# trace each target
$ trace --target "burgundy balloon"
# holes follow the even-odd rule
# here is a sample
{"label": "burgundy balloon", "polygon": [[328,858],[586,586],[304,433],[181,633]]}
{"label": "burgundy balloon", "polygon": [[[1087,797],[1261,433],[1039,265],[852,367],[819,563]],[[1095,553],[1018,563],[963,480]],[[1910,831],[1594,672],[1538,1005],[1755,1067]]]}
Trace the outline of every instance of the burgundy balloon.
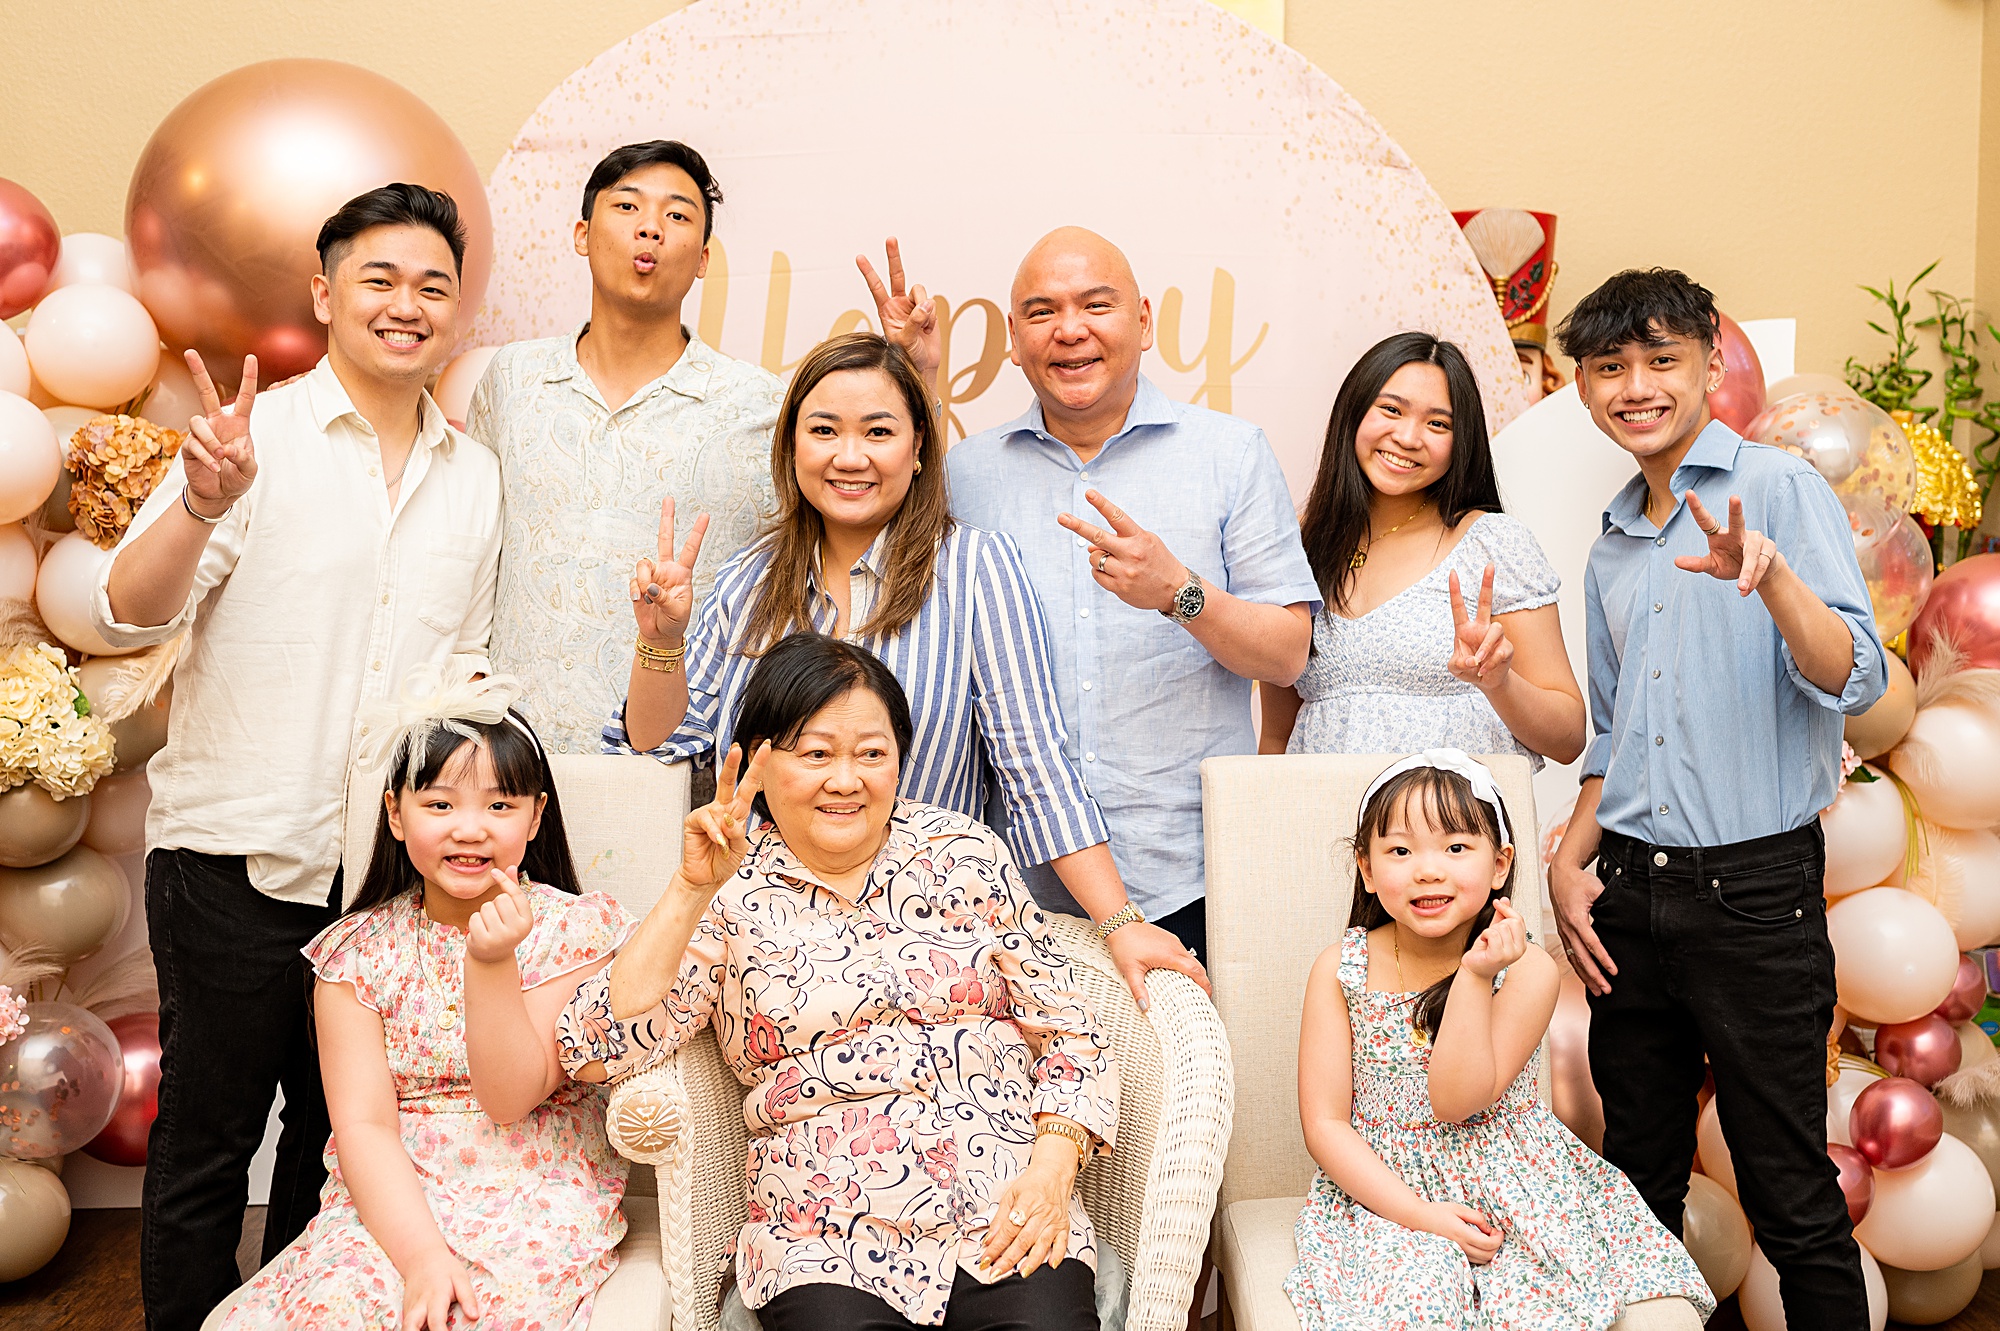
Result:
{"label": "burgundy balloon", "polygon": [[1961,955],[1957,975],[1950,993],[1935,1011],[1935,1015],[1954,1025],[1969,1021],[1984,1003],[1988,992],[1983,966],[1971,956]]}
{"label": "burgundy balloon", "polygon": [[1912,672],[1921,679],[1934,635],[1941,634],[1967,656],[1967,665],[2000,669],[2000,553],[1987,553],[1960,560],[1935,578],[1928,598],[1909,630],[1908,659]]}
{"label": "burgundy balloon", "polygon": [[1894,1077],[1906,1077],[1928,1088],[1957,1070],[1962,1057],[1962,1046],[1951,1023],[1934,1013],[1910,1021],[1883,1025],[1878,1029],[1875,1045],[1875,1061]]}
{"label": "burgundy balloon", "polygon": [[139,1166],[145,1164],[150,1130],[157,1115],[160,1072],[159,1016],[155,1013],[138,1013],[117,1018],[107,1023],[120,1044],[124,1071],[121,1093],[111,1120],[102,1132],[82,1148],[87,1154],[116,1166]]}
{"label": "burgundy balloon", "polygon": [[1708,404],[1713,415],[1740,434],[1744,433],[1752,420],[1766,407],[1766,387],[1762,367],[1754,348],[1739,325],[1726,314],[1721,314],[1717,342],[1722,353],[1726,371],[1724,383],[1717,391],[1708,395]]}
{"label": "burgundy balloon", "polygon": [[1896,1169],[1915,1164],[1931,1151],[1943,1135],[1943,1110],[1934,1097],[1921,1085],[1910,1078],[1893,1076],[1877,1081],[1857,1095],[1850,1112],[1849,1134],[1855,1149],[1877,1168]]}
{"label": "burgundy balloon", "polygon": [[0,177],[0,319],[9,318],[31,307],[47,286],[60,254],[60,233],[50,212],[33,194],[15,182]]}
{"label": "burgundy balloon", "polygon": [[1874,1189],[1873,1169],[1866,1157],[1853,1147],[1831,1142],[1827,1146],[1827,1153],[1838,1169],[1840,1185],[1846,1200],[1851,1223],[1858,1224],[1866,1214],[1872,1201]]}

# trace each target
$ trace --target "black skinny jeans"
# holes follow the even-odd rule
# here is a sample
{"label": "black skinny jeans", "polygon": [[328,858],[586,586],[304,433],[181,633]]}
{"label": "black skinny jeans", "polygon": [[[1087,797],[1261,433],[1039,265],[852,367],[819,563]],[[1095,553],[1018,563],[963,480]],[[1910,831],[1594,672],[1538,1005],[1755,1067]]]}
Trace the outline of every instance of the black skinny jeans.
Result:
{"label": "black skinny jeans", "polygon": [[325,1173],[321,1156],[330,1135],[316,1048],[309,1035],[309,969],[299,950],[338,915],[341,888],[336,875],[328,907],[276,901],[251,887],[244,859],[168,849],[148,853],[146,885],[149,938],[159,979],[161,1060],[158,1115],[149,1139],[142,1212],[141,1273],[147,1331],[196,1331],[211,1309],[241,1284],[235,1256],[247,1201],[249,1166],[264,1134],[275,1091],[282,1085],[285,1102],[263,1240],[266,1262],[298,1235],[317,1211]]}
{"label": "black skinny jeans", "polygon": [[1715,848],[1662,848],[1606,831],[1596,868],[1605,889],[1592,907],[1594,928],[1618,968],[1607,996],[1592,995],[1588,1056],[1605,1111],[1604,1157],[1627,1174],[1661,1222],[1678,1236],[1696,1143],[1697,1101],[1706,1059],[1715,1076],[1717,1109],[1747,1216],[1763,1251],[1778,1272],[1788,1326],[1826,1331],[1864,1331],[1868,1321],[1863,1277],[1835,1167],[1825,1151],[1826,1045],[1835,999],[1833,958],[1825,923],[1823,836],[1817,819],[1794,831]]}
{"label": "black skinny jeans", "polygon": [[[1009,1276],[987,1285],[960,1269],[956,1272],[941,1331],[1098,1331],[1093,1269],[1072,1257],[1053,1267],[1042,1267],[1029,1277]],[[923,1331],[881,1298],[845,1285],[816,1283],[793,1286],[771,1299],[756,1315],[764,1331]]]}

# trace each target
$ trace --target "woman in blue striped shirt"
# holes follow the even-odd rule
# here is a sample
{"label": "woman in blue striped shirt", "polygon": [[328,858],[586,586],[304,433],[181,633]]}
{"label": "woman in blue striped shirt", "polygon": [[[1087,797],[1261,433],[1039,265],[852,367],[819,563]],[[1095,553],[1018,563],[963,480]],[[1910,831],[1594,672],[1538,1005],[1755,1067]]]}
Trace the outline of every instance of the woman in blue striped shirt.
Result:
{"label": "woman in blue striped shirt", "polygon": [[903,768],[902,794],[977,818],[985,811],[987,768],[995,774],[1008,811],[1010,850],[1025,864],[1050,863],[1071,894],[1090,912],[1141,1007],[1147,1006],[1142,976],[1152,968],[1177,969],[1206,984],[1201,965],[1174,937],[1137,917],[1115,867],[1103,816],[1068,758],[1042,613],[1012,539],[959,524],[951,518],[940,428],[921,377],[902,348],[874,334],[856,333],[823,342],[802,361],[781,409],[771,456],[780,513],[766,533],[726,562],[698,616],[693,615],[691,571],[707,524],[703,516],[676,557],[671,500],[663,508],[658,561],[639,560],[631,586],[638,634],[628,696],[604,730],[605,749],[673,761],[727,750],[744,688],[758,656],[791,631],[811,630],[853,640],[882,658],[908,692],[916,734]]}

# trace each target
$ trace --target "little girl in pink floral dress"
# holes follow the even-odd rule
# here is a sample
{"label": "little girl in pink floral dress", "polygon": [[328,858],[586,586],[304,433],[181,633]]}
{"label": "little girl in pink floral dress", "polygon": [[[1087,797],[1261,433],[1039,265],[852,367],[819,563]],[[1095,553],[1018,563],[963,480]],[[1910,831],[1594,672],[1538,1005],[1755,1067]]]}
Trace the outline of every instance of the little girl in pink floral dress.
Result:
{"label": "little girl in pink floral dress", "polygon": [[304,950],[316,972],[316,1023],[332,1129],[320,1212],[298,1239],[225,1305],[222,1327],[408,1331],[477,1325],[484,1331],[584,1331],[596,1291],[615,1267],[626,1169],[606,1142],[601,1091],[565,1079],[556,1055],[554,1021],[581,981],[605,964],[633,926],[620,906],[604,894],[580,895],[546,757],[526,722],[508,708],[512,682],[498,678],[407,695],[375,751],[392,763],[368,873],[350,910]]}

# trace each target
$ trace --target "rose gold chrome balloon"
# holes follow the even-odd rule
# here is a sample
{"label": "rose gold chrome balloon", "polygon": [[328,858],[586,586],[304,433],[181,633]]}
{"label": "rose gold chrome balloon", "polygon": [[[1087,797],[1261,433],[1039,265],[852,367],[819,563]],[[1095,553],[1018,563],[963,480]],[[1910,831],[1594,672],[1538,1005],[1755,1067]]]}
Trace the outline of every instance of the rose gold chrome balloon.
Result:
{"label": "rose gold chrome balloon", "polygon": [[123,1069],[122,1089],[110,1119],[102,1131],[82,1148],[87,1154],[114,1165],[136,1166],[145,1164],[150,1129],[157,1115],[160,1071],[159,1017],[157,1013],[136,1013],[114,1019],[107,1023],[120,1045]]}
{"label": "rose gold chrome balloon", "polygon": [[481,179],[464,147],[438,114],[406,88],[378,74],[336,61],[287,58],[244,66],[199,87],[168,114],[147,144],[132,177],[126,207],[126,228],[139,278],[139,293],[170,347],[199,349],[215,379],[233,386],[245,354],[256,353],[266,384],[310,368],[325,350],[324,330],[311,313],[310,279],[320,268],[313,241],[326,218],[353,196],[390,182],[407,181],[445,191],[457,202],[468,238],[461,289],[462,325],[469,324],[484,295],[491,259],[491,217]]}
{"label": "rose gold chrome balloon", "polygon": [[1844,1195],[1851,1223],[1859,1223],[1866,1213],[1873,1198],[1874,1186],[1873,1170],[1866,1157],[1854,1148],[1837,1143],[1828,1143],[1827,1152],[1839,1171],[1839,1182]]}
{"label": "rose gold chrome balloon", "polygon": [[1961,955],[1957,975],[1951,993],[1936,1010],[1936,1015],[1955,1025],[1969,1020],[1983,1005],[1988,992],[1983,968],[1980,962],[1969,956]]}
{"label": "rose gold chrome balloon", "polygon": [[1934,1013],[1911,1021],[1884,1025],[1878,1029],[1874,1050],[1876,1062],[1894,1077],[1906,1077],[1926,1087],[1933,1086],[1957,1070],[1962,1057],[1962,1048],[1953,1025]]}
{"label": "rose gold chrome balloon", "polygon": [[1967,656],[1967,665],[1978,667],[2000,667],[2000,554],[1988,553],[1961,560],[1935,578],[1928,598],[1909,630],[1909,666],[1920,678],[1930,652],[1934,634],[1941,634]]}
{"label": "rose gold chrome balloon", "polygon": [[1855,1099],[1850,1115],[1850,1134],[1855,1149],[1877,1168],[1898,1169],[1912,1165],[1929,1153],[1943,1135],[1943,1111],[1934,1097],[1919,1083],[1904,1077],[1887,1077],[1864,1089]]}
{"label": "rose gold chrome balloon", "polygon": [[50,213],[31,192],[10,180],[0,178],[0,319],[10,318],[33,305],[47,286],[59,257],[61,235]]}

